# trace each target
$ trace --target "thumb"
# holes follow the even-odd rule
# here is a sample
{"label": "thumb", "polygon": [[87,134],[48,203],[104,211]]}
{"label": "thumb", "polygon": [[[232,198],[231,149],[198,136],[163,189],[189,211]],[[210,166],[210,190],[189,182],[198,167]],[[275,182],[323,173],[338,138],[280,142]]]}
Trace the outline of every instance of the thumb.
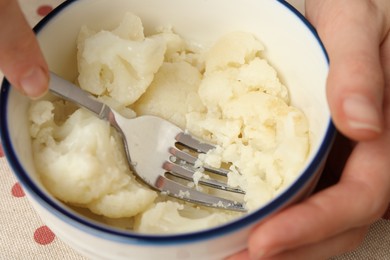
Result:
{"label": "thumb", "polygon": [[374,138],[381,133],[383,126],[382,104],[384,88],[384,81],[380,58],[380,48],[384,19],[379,15],[380,11],[376,8],[370,5],[371,1],[341,0],[320,1],[308,0],[306,8],[308,18],[317,29],[328,53],[330,62],[330,66],[327,84],[327,91],[328,101],[335,125],[344,135],[356,140],[366,140]]}
{"label": "thumb", "polygon": [[48,68],[40,49],[37,41],[33,32],[29,26],[25,18],[18,5],[18,1],[10,0],[0,0],[0,29],[0,69],[12,85],[23,93],[31,97],[36,98],[42,95],[46,92],[48,84]]}

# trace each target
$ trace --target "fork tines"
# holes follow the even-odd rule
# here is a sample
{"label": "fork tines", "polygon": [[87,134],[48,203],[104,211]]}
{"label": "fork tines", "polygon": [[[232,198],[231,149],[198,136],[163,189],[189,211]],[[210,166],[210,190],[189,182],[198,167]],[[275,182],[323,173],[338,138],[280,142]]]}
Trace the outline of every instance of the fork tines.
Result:
{"label": "fork tines", "polygon": [[[219,190],[241,194],[245,194],[245,191],[239,188],[227,185],[226,181],[221,181],[211,177],[209,173],[226,178],[229,172],[229,170],[222,168],[213,168],[203,164],[201,168],[195,167],[195,165],[198,159],[197,155],[200,153],[206,153],[216,147],[212,145],[201,141],[193,137],[192,135],[182,132],[176,136],[176,142],[185,147],[185,149],[180,149],[177,147],[170,147],[169,152],[172,156],[164,163],[163,167],[170,175],[187,181],[190,185],[182,185],[177,182],[165,178],[160,180],[160,185],[169,186],[170,195],[193,202],[200,203],[204,205],[214,207],[238,211],[246,211],[243,203],[205,193],[193,188],[194,184],[207,186]],[[202,177],[195,181],[195,174],[201,172]],[[177,187],[178,184],[183,187]],[[172,194],[173,190],[176,194]]]}

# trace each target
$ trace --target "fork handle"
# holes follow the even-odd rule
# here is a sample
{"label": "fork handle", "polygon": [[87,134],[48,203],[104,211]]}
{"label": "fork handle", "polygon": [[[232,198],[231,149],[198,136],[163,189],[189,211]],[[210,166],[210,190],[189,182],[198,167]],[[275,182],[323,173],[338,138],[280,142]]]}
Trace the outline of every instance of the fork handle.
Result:
{"label": "fork handle", "polygon": [[110,108],[103,103],[98,101],[89,93],[83,90],[79,87],[68,81],[64,79],[52,72],[50,72],[50,77],[49,88],[52,93],[60,97],[72,102],[76,103],[76,104],[89,110],[94,113],[100,118],[108,120],[109,118]]}

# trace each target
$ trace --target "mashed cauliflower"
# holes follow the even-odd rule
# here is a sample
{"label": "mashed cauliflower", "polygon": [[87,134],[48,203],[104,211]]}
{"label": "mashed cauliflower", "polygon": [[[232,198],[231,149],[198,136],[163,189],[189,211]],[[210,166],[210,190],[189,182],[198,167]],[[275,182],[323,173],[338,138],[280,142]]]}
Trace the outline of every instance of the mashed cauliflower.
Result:
{"label": "mashed cauliflower", "polygon": [[[252,34],[244,32],[233,32],[223,36],[209,49],[196,48],[169,28],[162,28],[152,35],[144,36],[141,18],[129,13],[118,27],[111,31],[93,31],[86,27],[81,29],[78,41],[78,85],[121,113],[132,116],[148,114],[156,115],[166,119],[197,136],[216,144],[217,148],[200,157],[198,163],[219,167],[224,163],[231,164],[228,182],[231,186],[243,188],[246,192],[243,199],[248,210],[253,210],[267,203],[294,180],[305,162],[310,147],[308,125],[304,114],[298,109],[290,105],[288,90],[280,81],[275,70],[262,55],[263,45]],[[170,233],[194,231],[221,224],[238,217],[241,213],[202,207],[160,195],[137,181],[129,169],[120,138],[107,121],[102,121],[83,109],[58,99],[48,98],[32,103],[30,110],[31,131],[35,164],[43,183],[54,196],[74,207],[85,208],[98,215],[107,223],[146,233]]]}

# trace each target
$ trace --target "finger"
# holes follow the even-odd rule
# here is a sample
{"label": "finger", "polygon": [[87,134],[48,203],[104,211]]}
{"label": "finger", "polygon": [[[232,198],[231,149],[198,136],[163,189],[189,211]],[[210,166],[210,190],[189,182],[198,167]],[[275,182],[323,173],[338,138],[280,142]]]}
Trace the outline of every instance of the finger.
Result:
{"label": "finger", "polygon": [[390,187],[390,176],[388,172],[390,165],[386,157],[387,151],[390,146],[390,138],[386,136],[372,142],[360,143],[356,146],[347,164],[342,177],[339,183],[314,195],[303,202],[287,209],[277,214],[256,228],[249,239],[249,248],[252,258],[261,255],[272,255],[279,252],[318,242],[352,228],[367,225],[380,218],[388,205]]}
{"label": "finger", "polygon": [[[346,231],[346,232],[331,238],[325,240],[320,243],[311,244],[291,250],[285,251],[275,255],[268,257],[261,257],[260,255],[258,259],[265,259],[274,260],[278,259],[289,260],[289,259],[294,260],[298,259],[302,260],[307,259],[309,260],[314,259],[328,259],[333,256],[339,255],[343,253],[351,251],[357,248],[362,242],[368,230],[368,226],[366,226]],[[244,250],[226,259],[227,260],[244,260],[251,259],[248,250]]]}
{"label": "finger", "polygon": [[[389,29],[389,33],[383,42],[381,46],[381,61],[384,73],[384,78],[387,85],[388,86],[390,85],[390,27]],[[389,87],[388,87],[384,90],[386,91],[389,91]],[[387,104],[385,101],[385,105]],[[390,96],[390,95],[386,95],[389,96]]]}
{"label": "finger", "polygon": [[250,259],[250,256],[248,250],[244,250],[236,254],[225,259],[226,260],[246,260]]}
{"label": "finger", "polygon": [[368,226],[349,230],[339,235],[330,238],[325,240],[320,243],[312,244],[291,250],[282,252],[273,256],[269,257],[259,258],[266,260],[294,260],[298,259],[302,260],[323,259],[325,260],[331,257],[339,255],[353,250],[357,248],[363,241],[366,234],[368,230]]}
{"label": "finger", "polygon": [[309,18],[317,29],[328,53],[330,61],[330,67],[327,85],[328,100],[333,119],[339,130],[347,136],[356,140],[367,140],[376,137],[383,129],[382,103],[384,83],[379,52],[379,47],[384,36],[383,30],[385,21],[381,10],[372,5],[373,1],[353,0],[339,0],[323,1],[313,0],[308,2],[307,11]]}
{"label": "finger", "polygon": [[0,29],[0,69],[13,86],[27,95],[33,97],[38,97],[42,95],[46,92],[48,84],[48,69],[37,42],[34,34],[29,26],[18,5],[18,1],[10,0],[0,0],[0,24],[2,25]]}

